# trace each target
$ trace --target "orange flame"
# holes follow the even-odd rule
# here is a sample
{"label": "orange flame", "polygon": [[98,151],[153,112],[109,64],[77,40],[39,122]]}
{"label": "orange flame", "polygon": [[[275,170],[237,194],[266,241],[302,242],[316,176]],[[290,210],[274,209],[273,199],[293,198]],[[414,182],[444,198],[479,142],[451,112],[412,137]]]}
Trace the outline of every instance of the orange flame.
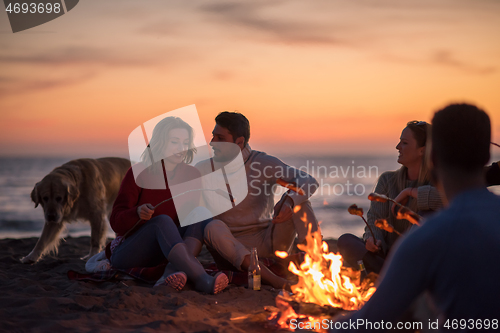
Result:
{"label": "orange flame", "polygon": [[293,273],[299,277],[299,282],[291,287],[297,301],[313,303],[335,307],[339,307],[345,310],[359,310],[375,291],[375,287],[364,290],[351,281],[349,277],[341,274],[341,269],[343,261],[342,256],[332,253],[328,253],[328,245],[322,239],[320,232],[311,233],[311,225],[309,225],[306,240],[306,245],[298,244],[299,249],[306,252],[304,261],[298,269],[292,261],[289,265],[289,271]]}
{"label": "orange flame", "polygon": [[296,205],[293,210],[295,212],[293,213],[297,213],[301,208],[301,205]]}
{"label": "orange flame", "polygon": [[328,205],[328,202],[324,199],[323,204],[323,205],[327,206],[325,205]]}
{"label": "orange flame", "polygon": [[278,319],[278,325],[283,328],[287,328],[287,323],[290,319],[297,318],[299,317],[290,305],[289,303],[282,299],[278,297],[276,299],[276,305],[277,307],[280,311],[280,316]]}

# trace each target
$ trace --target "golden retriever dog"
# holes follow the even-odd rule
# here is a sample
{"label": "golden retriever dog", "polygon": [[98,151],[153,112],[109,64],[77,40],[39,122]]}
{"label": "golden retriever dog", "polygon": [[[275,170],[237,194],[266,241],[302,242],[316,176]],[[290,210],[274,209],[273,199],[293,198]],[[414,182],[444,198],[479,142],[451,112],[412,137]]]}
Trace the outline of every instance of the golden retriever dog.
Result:
{"label": "golden retriever dog", "polygon": [[45,223],[42,233],[33,250],[25,257],[20,260],[24,263],[35,263],[44,255],[52,251],[57,253],[58,246],[60,241],[60,234],[64,228],[64,223],[79,220],[86,220],[90,222],[91,230],[90,253],[84,258],[89,258],[101,251],[105,244],[108,221],[112,208],[120,187],[122,179],[131,165],[129,160],[121,158],[101,158],[99,159],[81,159],[73,160],[56,168],[35,185],[31,194],[31,199],[35,204],[35,208],[40,204],[43,208],[45,219]]}

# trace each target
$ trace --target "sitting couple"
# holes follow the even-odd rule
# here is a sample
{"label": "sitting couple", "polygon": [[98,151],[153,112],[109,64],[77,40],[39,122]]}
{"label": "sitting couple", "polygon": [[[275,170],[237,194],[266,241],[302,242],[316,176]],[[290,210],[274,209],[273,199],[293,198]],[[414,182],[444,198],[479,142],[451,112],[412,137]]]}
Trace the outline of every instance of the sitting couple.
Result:
{"label": "sitting couple", "polygon": [[[250,126],[246,117],[239,113],[222,111],[216,118],[211,143],[214,153],[213,159],[202,161],[194,167],[189,165],[196,151],[193,142],[194,133],[192,127],[180,118],[168,117],[160,121],[155,127],[148,147],[141,156],[142,161],[137,165],[143,168],[142,172],[134,178],[133,166],[124,177],[110,217],[110,223],[117,236],[111,247],[112,251],[110,259],[112,266],[121,269],[136,267],[152,267],[169,260],[163,275],[155,285],[167,285],[181,291],[188,279],[193,282],[196,290],[214,294],[222,291],[228,284],[228,277],[221,272],[213,277],[207,274],[196,258],[205,242],[219,265],[246,272],[250,264],[250,249],[255,247],[261,257],[274,257],[275,251],[290,251],[297,234],[299,242],[304,242],[310,223],[312,232],[320,229],[308,199],[318,187],[316,180],[308,174],[287,165],[277,158],[258,151],[253,151],[248,144],[250,133]],[[213,172],[216,164],[234,159],[234,150],[224,148],[224,143],[232,143],[242,155],[249,193],[234,207],[212,218],[181,228],[177,208],[200,215],[211,205],[213,192],[194,191],[174,205],[170,187],[185,182],[199,180],[202,174]],[[303,189],[303,193],[288,191],[275,206],[273,189],[279,178]],[[262,282],[277,288],[287,287],[288,282],[262,265]],[[232,169],[225,167],[226,177],[231,178]]]}

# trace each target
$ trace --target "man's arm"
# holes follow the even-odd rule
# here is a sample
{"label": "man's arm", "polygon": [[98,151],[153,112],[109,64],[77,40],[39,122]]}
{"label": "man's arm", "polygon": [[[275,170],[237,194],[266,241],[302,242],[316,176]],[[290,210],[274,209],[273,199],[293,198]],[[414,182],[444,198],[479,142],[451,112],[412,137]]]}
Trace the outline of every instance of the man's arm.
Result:
{"label": "man's arm", "polygon": [[293,191],[288,195],[292,200],[294,206],[302,204],[312,196],[319,186],[319,185],[315,178],[307,173],[290,166],[286,164],[278,158],[268,155],[264,155],[261,161],[263,168],[263,174],[275,184],[277,179],[283,179],[284,181],[292,183],[304,191],[303,195]]}
{"label": "man's arm", "polygon": [[[363,307],[363,308],[350,317],[341,320],[341,321],[381,323],[393,322],[395,327],[396,322],[402,315],[416,298],[425,290],[428,285],[430,273],[433,268],[432,266],[435,258],[441,255],[429,247],[428,241],[423,243],[422,230],[417,230],[415,233],[403,238],[395,245],[387,262],[379,278],[380,283],[377,290],[371,298]],[[365,327],[357,327],[353,330],[338,330],[342,332],[358,331],[369,332],[377,332],[381,331]]]}
{"label": "man's arm", "polygon": [[485,173],[487,184],[487,186],[500,185],[500,162],[496,162],[491,165],[492,166],[485,167]]}

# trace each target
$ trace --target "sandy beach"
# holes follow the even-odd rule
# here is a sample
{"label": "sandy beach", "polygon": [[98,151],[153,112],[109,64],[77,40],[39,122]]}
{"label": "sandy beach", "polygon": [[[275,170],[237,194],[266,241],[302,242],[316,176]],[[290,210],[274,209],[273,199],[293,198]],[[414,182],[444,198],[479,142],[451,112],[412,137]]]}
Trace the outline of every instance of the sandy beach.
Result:
{"label": "sandy beach", "polygon": [[[20,264],[19,259],[28,253],[36,243],[37,238],[14,239],[0,239],[0,332],[47,332],[51,331],[92,332],[155,332],[160,331],[183,332],[261,332],[278,331],[269,325],[267,318],[271,313],[265,310],[265,306],[274,306],[276,297],[279,291],[265,285],[261,291],[251,291],[243,287],[232,284],[220,295],[208,295],[194,291],[189,283],[181,293],[167,287],[154,288],[150,285],[136,280],[128,280],[105,282],[92,282],[72,281],[66,276],[69,270],[85,273],[85,262],[79,259],[88,253],[89,237],[69,238],[62,242],[57,255],[48,256],[35,265]],[[199,258],[203,263],[211,260],[209,253],[205,252]]]}

